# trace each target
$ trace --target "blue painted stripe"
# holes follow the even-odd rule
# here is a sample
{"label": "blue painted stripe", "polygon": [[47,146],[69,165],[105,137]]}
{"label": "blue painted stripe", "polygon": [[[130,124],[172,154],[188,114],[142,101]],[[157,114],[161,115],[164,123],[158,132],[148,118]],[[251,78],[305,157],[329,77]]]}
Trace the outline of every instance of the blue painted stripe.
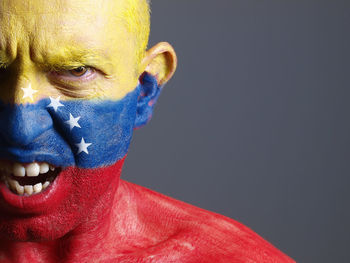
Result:
{"label": "blue painted stripe", "polygon": [[[139,85],[137,88],[122,99],[117,101],[105,100],[82,100],[60,101],[63,106],[59,106],[55,111],[50,98],[45,98],[34,104],[16,105],[0,104],[0,158],[25,163],[36,161],[41,162],[47,162],[61,167],[74,166],[85,168],[95,168],[110,165],[123,158],[127,153],[134,126],[137,109],[138,98],[141,89]],[[71,128],[67,122],[70,118],[70,114],[77,120],[78,126]],[[77,145],[82,142],[82,137],[89,146],[79,148]]]}

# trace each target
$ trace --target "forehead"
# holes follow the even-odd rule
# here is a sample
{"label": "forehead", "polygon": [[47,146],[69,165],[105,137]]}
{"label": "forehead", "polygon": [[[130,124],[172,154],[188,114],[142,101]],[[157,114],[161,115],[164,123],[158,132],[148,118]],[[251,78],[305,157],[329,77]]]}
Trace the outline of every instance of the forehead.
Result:
{"label": "forehead", "polygon": [[1,27],[5,29],[9,27],[14,30],[29,34],[34,33],[39,34],[44,31],[52,33],[60,31],[68,36],[71,31],[76,33],[76,29],[81,30],[83,27],[95,29],[94,34],[106,28],[110,30],[110,26],[117,26],[114,18],[118,16],[118,12],[122,8],[119,8],[121,1],[71,0],[48,1],[38,0],[33,0],[29,1],[23,0],[1,0],[0,5],[0,15]]}
{"label": "forehead", "polygon": [[124,0],[48,0],[0,0],[0,49],[12,53],[16,53],[22,51],[16,49],[28,49],[34,55],[39,52],[48,52],[57,49],[63,49],[55,51],[61,52],[82,47],[94,50],[102,49],[108,51],[118,51],[115,49],[122,48],[121,43],[129,40],[129,38],[120,14],[123,10]]}

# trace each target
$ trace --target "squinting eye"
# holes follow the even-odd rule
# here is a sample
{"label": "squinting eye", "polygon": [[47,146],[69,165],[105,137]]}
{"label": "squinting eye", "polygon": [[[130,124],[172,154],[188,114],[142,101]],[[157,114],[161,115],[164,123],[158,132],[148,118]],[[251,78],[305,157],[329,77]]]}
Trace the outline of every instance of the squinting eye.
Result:
{"label": "squinting eye", "polygon": [[83,66],[76,68],[72,70],[69,70],[69,73],[73,75],[73,76],[80,77],[84,75],[85,75],[85,74],[88,70],[88,68]]}
{"label": "squinting eye", "polygon": [[61,81],[65,81],[73,83],[74,82],[80,82],[78,83],[91,81],[98,76],[98,71],[93,68],[94,67],[84,66],[80,66],[72,69],[66,69],[51,71],[48,76],[53,80]]}

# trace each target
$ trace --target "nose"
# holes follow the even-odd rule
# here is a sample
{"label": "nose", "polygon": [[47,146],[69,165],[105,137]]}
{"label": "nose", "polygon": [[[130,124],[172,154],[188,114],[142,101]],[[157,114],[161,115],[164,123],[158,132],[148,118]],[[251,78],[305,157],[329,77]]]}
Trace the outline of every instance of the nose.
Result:
{"label": "nose", "polygon": [[0,112],[0,134],[7,143],[14,146],[25,146],[36,140],[38,137],[53,126],[53,122],[51,117],[45,108],[41,108],[39,105],[27,104],[25,105],[22,104],[18,105],[10,105],[4,106]]}

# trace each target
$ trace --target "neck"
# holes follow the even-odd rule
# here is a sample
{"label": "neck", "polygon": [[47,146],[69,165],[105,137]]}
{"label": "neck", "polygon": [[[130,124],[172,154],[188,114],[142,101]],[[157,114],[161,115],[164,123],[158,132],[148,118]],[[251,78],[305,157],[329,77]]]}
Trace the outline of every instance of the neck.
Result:
{"label": "neck", "polygon": [[115,181],[111,183],[109,188],[99,199],[89,211],[83,221],[76,227],[59,239],[49,241],[31,242],[4,241],[0,239],[0,262],[14,262],[18,263],[27,262],[94,262],[93,257],[102,258],[106,255],[111,255],[115,253],[115,247],[111,248],[110,244],[118,245],[118,240],[121,240],[120,229],[124,227],[119,224],[125,219],[120,219],[130,212],[126,201],[120,200],[125,198],[124,189],[119,187],[119,175],[115,177]]}

